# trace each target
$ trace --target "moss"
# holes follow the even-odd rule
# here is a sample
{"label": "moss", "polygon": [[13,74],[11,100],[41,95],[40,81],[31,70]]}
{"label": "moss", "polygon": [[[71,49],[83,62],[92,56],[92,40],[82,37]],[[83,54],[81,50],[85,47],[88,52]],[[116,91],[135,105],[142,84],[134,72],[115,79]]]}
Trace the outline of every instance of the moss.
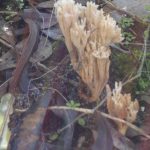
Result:
{"label": "moss", "polygon": [[[132,74],[132,77],[135,76],[139,68],[141,63],[141,59],[143,55],[143,54],[142,50],[133,48],[131,52],[132,54],[117,53],[113,54],[112,59],[113,66],[111,67],[114,67],[116,79],[115,80],[119,79],[121,81],[125,81],[129,78],[131,78],[128,76]],[[124,88],[125,93],[126,92],[130,92],[134,95],[143,91],[146,91],[150,86],[150,53],[147,53],[146,60],[145,60],[142,72],[141,77],[135,80],[131,83],[127,84]]]}
{"label": "moss", "polygon": [[[118,81],[117,79],[118,79],[123,82],[127,80],[132,76],[136,75],[138,69],[140,64],[140,59],[142,55],[143,52],[139,49],[133,49],[131,52],[131,54],[118,53],[114,53],[112,57],[112,63],[114,63],[114,67],[113,65],[115,72],[116,78],[115,80]],[[124,88],[125,91],[128,92],[135,93],[136,82],[138,81],[134,81],[131,83],[127,84]]]}

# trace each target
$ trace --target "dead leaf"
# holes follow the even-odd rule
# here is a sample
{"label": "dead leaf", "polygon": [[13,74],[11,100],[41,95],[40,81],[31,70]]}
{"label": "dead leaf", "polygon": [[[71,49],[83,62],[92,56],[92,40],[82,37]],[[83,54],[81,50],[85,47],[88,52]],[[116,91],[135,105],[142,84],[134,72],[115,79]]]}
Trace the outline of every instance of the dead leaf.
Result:
{"label": "dead leaf", "polygon": [[41,29],[44,29],[49,28],[57,24],[58,23],[56,18],[55,15],[56,14],[46,13],[40,13],[40,17],[42,18],[41,25]]}
{"label": "dead leaf", "polygon": [[1,59],[0,66],[0,71],[8,69],[13,68],[16,66],[16,59],[14,53],[11,51],[6,52],[8,53],[3,54],[1,58],[0,59]]}
{"label": "dead leaf", "polygon": [[140,150],[150,150],[150,140],[147,140],[145,139],[143,140],[137,144],[137,146],[139,149]]}
{"label": "dead leaf", "polygon": [[107,124],[107,120],[99,114],[97,114],[96,117],[97,122],[96,123],[97,128],[96,130],[97,134],[97,138],[94,140],[96,140],[92,147],[92,150],[101,150],[99,149],[106,150],[113,150],[113,142],[110,128],[108,122]]}
{"label": "dead leaf", "polygon": [[61,30],[57,27],[51,27],[50,29],[44,30],[41,32],[43,33],[50,38],[54,40],[58,40],[62,38],[63,35],[62,34]]}
{"label": "dead leaf", "polygon": [[45,60],[51,56],[52,52],[52,45],[50,41],[45,39],[47,38],[43,36],[42,37],[40,40],[40,44],[39,42],[38,48],[33,55],[33,59],[34,59],[38,62],[44,61]]}
{"label": "dead leaf", "polygon": [[30,9],[24,9],[23,17],[25,18],[29,18],[33,20],[34,21],[38,22],[39,24],[41,29],[49,28],[57,24],[57,20],[54,13],[53,14],[49,13],[44,13],[40,12],[38,13],[34,11],[36,10]]}
{"label": "dead leaf", "polygon": [[15,150],[34,150],[38,147],[37,146],[41,133],[43,121],[48,107],[49,103],[52,99],[52,95],[51,91],[47,91],[41,98],[39,98],[35,106],[31,108],[25,116],[22,124],[18,133],[18,135],[11,144],[11,148]]}
{"label": "dead leaf", "polygon": [[8,43],[13,46],[15,45],[16,41],[15,37],[11,28],[9,25],[5,25],[1,27],[2,32],[1,30],[0,34],[0,38]]}
{"label": "dead leaf", "polygon": [[[73,124],[71,125],[70,125],[67,129],[62,132],[60,136],[60,140],[58,140],[57,145],[60,145],[62,140],[64,144],[62,146],[64,150],[70,150],[72,145],[73,136],[74,132],[74,124]],[[68,110],[52,110],[53,113],[59,117],[64,121],[64,126],[65,126],[71,123],[76,117],[78,113],[74,111]],[[51,102],[50,106],[56,105],[54,106],[60,106],[65,105],[66,102],[62,96],[55,92],[53,95],[53,100]]]}
{"label": "dead leaf", "polygon": [[122,135],[115,129],[111,126],[111,128],[110,128],[112,136],[113,142],[114,147],[115,147],[120,150],[135,150],[136,148],[135,144],[132,143],[129,139]]}
{"label": "dead leaf", "polygon": [[[33,62],[32,60],[34,60],[34,62],[38,62],[44,61],[45,60],[51,56],[52,52],[52,43],[48,40],[45,39],[47,38],[43,36],[40,38],[40,42],[39,42],[37,50],[32,54],[34,55],[30,58],[30,62]],[[25,39],[23,40],[16,45],[16,47],[17,53],[21,54],[22,48],[27,39]]]}
{"label": "dead leaf", "polygon": [[54,7],[54,5],[55,1],[53,0],[49,0],[51,1],[46,1],[41,3],[37,5],[37,8],[50,8],[50,9]]}

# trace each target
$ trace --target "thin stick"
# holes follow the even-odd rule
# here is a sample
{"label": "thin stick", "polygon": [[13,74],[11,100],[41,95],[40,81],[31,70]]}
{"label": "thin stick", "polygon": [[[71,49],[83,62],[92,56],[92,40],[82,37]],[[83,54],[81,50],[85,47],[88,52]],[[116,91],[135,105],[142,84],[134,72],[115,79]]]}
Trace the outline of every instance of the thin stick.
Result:
{"label": "thin stick", "polygon": [[47,88],[55,91],[61,96],[62,96],[65,101],[68,102],[67,98],[60,92],[56,89],[52,87]]}
{"label": "thin stick", "polygon": [[143,65],[144,67],[144,62],[146,57],[147,47],[147,41],[145,38],[144,43],[145,43],[144,46],[144,50],[142,59],[141,64],[138,70],[136,75],[128,80],[122,84],[123,86],[132,81],[140,77],[142,73]]}
{"label": "thin stick", "polygon": [[0,11],[0,14],[12,14],[17,15],[18,13],[19,12],[11,11]]}
{"label": "thin stick", "polygon": [[1,43],[7,47],[13,49],[15,48],[9,43],[1,38],[0,39],[0,43]]}
{"label": "thin stick", "polygon": [[[109,119],[116,121],[121,122],[125,124],[129,127],[140,133],[142,135],[149,139],[150,139],[150,135],[146,134],[147,133],[143,130],[137,127],[129,122],[126,121],[116,117],[114,117],[110,115],[103,112],[98,111],[96,112],[100,112],[102,116],[103,116]],[[51,110],[56,109],[61,110],[59,109],[67,110],[71,110],[78,111],[84,113],[84,115],[87,114],[93,114],[95,112],[94,109],[77,108],[73,108],[65,106],[50,106],[52,107],[47,108]],[[64,127],[65,129],[69,126],[71,125],[69,123],[68,125]],[[79,119],[75,119],[74,121],[73,119],[73,123],[77,120]],[[60,129],[59,131],[61,131]]]}
{"label": "thin stick", "polygon": [[125,124],[129,127],[140,133],[142,135],[148,138],[149,139],[150,139],[150,135],[146,134],[147,133],[143,130],[132,124],[131,123],[116,117],[114,117],[108,114],[101,112],[100,112],[102,116],[103,116],[109,119],[120,122]]}
{"label": "thin stick", "polygon": [[76,121],[87,114],[83,113],[78,116],[72,121],[64,127],[58,130],[57,133],[59,134],[65,130],[76,122]]}

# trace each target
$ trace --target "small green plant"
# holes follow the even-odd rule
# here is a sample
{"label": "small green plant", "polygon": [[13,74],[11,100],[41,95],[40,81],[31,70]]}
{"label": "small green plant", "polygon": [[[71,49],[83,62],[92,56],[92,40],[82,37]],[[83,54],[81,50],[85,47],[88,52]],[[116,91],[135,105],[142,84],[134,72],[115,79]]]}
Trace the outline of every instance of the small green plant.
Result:
{"label": "small green plant", "polygon": [[16,2],[18,6],[19,9],[22,9],[24,6],[24,0],[16,0]]}
{"label": "small green plant", "polygon": [[49,140],[52,141],[54,141],[58,139],[59,138],[59,134],[56,132],[53,133],[53,134],[49,136]]}
{"label": "small green plant", "polygon": [[126,29],[134,25],[134,22],[132,18],[127,17],[123,17],[120,22],[121,23],[119,23],[122,29]]}
{"label": "small green plant", "polygon": [[86,123],[85,119],[83,118],[79,118],[78,120],[78,124],[84,127]]}
{"label": "small green plant", "polygon": [[8,11],[15,11],[19,9],[21,9],[19,10],[23,9],[24,5],[24,0],[14,0],[13,4],[12,1],[13,0],[10,0],[6,1],[6,8],[4,8]]}
{"label": "small green plant", "polygon": [[77,108],[80,107],[80,103],[73,101],[75,100],[70,100],[70,101],[66,103],[66,106],[73,108]]}
{"label": "small green plant", "polygon": [[149,86],[150,85],[148,79],[145,77],[146,78],[142,77],[138,80],[138,90],[143,91],[145,91]]}
{"label": "small green plant", "polygon": [[125,44],[127,45],[135,39],[135,37],[132,33],[128,32],[123,32],[122,34],[124,38]]}

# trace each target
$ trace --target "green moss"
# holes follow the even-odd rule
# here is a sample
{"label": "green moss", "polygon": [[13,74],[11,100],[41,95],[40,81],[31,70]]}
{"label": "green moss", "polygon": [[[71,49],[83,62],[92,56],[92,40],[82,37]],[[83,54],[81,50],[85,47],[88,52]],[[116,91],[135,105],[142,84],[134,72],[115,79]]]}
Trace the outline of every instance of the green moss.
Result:
{"label": "green moss", "polygon": [[[141,59],[143,55],[143,51],[140,49],[132,49],[132,54],[117,53],[113,54],[112,61],[113,65],[114,64],[113,68],[114,67],[116,78],[115,80],[122,81],[124,80],[125,81],[132,77],[136,75],[139,68],[141,64]],[[142,72],[141,77],[135,80],[131,83],[127,84],[124,88],[125,91],[127,92],[131,92],[132,94],[136,94],[136,92],[140,92],[145,91],[150,87],[150,53],[147,53],[146,58],[147,58],[144,63],[144,66]],[[128,76],[132,75],[131,76],[131,77]]]}

